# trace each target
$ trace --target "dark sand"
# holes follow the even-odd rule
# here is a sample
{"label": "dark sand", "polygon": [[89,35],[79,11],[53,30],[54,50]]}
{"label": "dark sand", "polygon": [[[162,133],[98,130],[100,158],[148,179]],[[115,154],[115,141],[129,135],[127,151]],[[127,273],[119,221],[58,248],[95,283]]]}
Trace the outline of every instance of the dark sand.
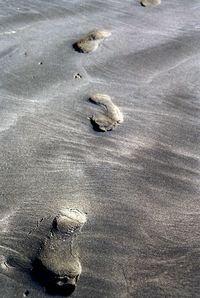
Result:
{"label": "dark sand", "polygon": [[[30,275],[31,262],[49,230],[52,221],[61,208],[76,208],[86,213],[88,220],[77,240],[81,255],[82,272],[77,288],[71,297],[79,298],[122,298],[126,297],[143,298],[179,298],[189,297],[198,298],[200,294],[200,136],[200,0],[165,0],[157,7],[141,7],[140,1],[98,0],[83,1],[45,0],[0,0],[1,17],[0,28],[0,82],[1,86],[0,101],[0,214],[1,227],[0,238],[0,297],[5,298],[21,297],[44,298],[50,297]],[[94,131],[88,119],[95,109],[88,101],[89,94],[108,93],[124,115],[124,123],[111,132],[101,133]],[[99,28],[110,30],[113,34],[100,45],[97,51],[87,54],[80,54],[71,47],[81,36]]]}

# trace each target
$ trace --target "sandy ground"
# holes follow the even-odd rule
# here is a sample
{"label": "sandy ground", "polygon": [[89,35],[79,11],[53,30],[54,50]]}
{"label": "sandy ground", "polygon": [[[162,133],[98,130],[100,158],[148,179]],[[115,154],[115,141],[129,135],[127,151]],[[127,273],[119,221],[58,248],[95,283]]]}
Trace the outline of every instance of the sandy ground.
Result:
{"label": "sandy ground", "polygon": [[[47,233],[52,220],[61,208],[77,208],[87,213],[88,220],[79,236],[78,241],[83,271],[77,288],[72,297],[90,298],[159,297],[200,297],[200,195],[199,189],[200,167],[199,159],[200,131],[200,0],[165,0],[157,7],[142,7],[137,0],[87,0],[51,0],[10,0],[6,1],[0,0],[0,120],[0,282],[0,298],[24,297],[49,297],[44,290],[30,275],[30,264]],[[94,131],[88,119],[99,107],[88,102],[88,96],[95,93],[107,93],[124,114],[124,122],[113,131],[103,133]],[[71,45],[83,35],[94,29],[111,30],[112,35],[100,44],[95,52],[84,54],[76,52]]]}

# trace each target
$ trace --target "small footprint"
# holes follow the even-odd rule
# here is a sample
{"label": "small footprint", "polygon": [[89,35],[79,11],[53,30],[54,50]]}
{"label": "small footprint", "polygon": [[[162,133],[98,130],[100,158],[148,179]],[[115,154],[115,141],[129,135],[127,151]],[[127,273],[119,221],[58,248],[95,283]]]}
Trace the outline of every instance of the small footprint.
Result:
{"label": "small footprint", "polygon": [[111,35],[111,32],[106,30],[97,30],[89,33],[80,39],[80,40],[73,44],[73,48],[77,51],[81,53],[89,53],[95,51],[103,40]]}
{"label": "small footprint", "polygon": [[143,0],[139,3],[141,3],[141,5],[145,7],[150,6],[156,6],[161,4],[161,0]]}
{"label": "small footprint", "polygon": [[90,119],[93,126],[95,130],[104,131],[108,131],[113,129],[118,125],[123,122],[123,115],[119,108],[113,103],[109,95],[103,94],[97,94],[90,97],[90,101],[102,106],[105,108],[105,114],[100,113],[96,113],[96,114],[91,116]]}
{"label": "small footprint", "polygon": [[87,220],[85,213],[75,209],[67,209],[60,211],[59,215],[55,217],[52,224],[51,235],[45,239],[44,243],[40,249],[36,258],[33,264],[33,274],[36,279],[43,285],[44,285],[48,293],[62,295],[67,296],[71,294],[75,289],[78,280],[82,271],[82,267],[79,258],[78,254],[73,245],[74,237],[77,236],[83,226]]}

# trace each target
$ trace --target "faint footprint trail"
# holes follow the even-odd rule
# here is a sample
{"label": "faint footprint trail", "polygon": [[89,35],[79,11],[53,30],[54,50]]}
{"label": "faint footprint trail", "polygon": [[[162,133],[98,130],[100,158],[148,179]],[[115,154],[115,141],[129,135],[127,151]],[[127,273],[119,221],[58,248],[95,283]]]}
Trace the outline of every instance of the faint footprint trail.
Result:
{"label": "faint footprint trail", "polygon": [[97,30],[95,31],[89,32],[87,35],[83,36],[80,40],[73,44],[73,48],[77,51],[81,53],[89,53],[95,51],[99,46],[99,45],[103,40],[111,35],[111,32],[106,30]]}
{"label": "faint footprint trail", "polygon": [[86,214],[76,209],[67,209],[60,211],[59,215],[55,217],[52,224],[51,235],[45,239],[33,263],[33,268],[32,272],[35,279],[36,279],[45,287],[47,292],[51,294],[67,296],[71,294],[75,289],[79,278],[82,271],[82,267],[79,258],[78,253],[73,244],[76,236],[80,233],[81,229],[86,222],[87,221]]}
{"label": "faint footprint trail", "polygon": [[144,0],[140,1],[141,5],[145,7],[150,6],[157,6],[161,4],[161,0]]}
{"label": "faint footprint trail", "polygon": [[105,109],[105,113],[95,113],[97,114],[91,116],[90,119],[94,129],[100,131],[108,131],[113,129],[118,125],[123,122],[123,115],[119,108],[113,103],[109,95],[105,94],[95,94],[89,98],[90,100],[91,101],[95,103],[104,107]]}

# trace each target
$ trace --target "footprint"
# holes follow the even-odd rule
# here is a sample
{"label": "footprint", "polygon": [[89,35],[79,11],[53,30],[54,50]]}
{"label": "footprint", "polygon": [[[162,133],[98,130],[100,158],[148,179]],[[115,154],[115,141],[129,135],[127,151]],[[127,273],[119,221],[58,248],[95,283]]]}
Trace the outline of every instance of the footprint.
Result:
{"label": "footprint", "polygon": [[106,30],[97,30],[89,33],[82,38],[80,40],[73,44],[73,48],[77,51],[81,53],[89,53],[95,51],[98,47],[99,45],[105,38],[110,36],[111,34],[111,32]]}
{"label": "footprint", "polygon": [[113,129],[118,125],[123,122],[123,115],[119,108],[113,103],[109,95],[103,94],[97,94],[90,97],[90,101],[102,106],[105,108],[105,114],[99,113],[96,114],[91,116],[90,119],[94,129],[96,130],[103,131],[108,131]]}
{"label": "footprint", "polygon": [[142,6],[146,7],[147,6],[156,6],[161,4],[161,0],[143,0],[140,2]]}
{"label": "footprint", "polygon": [[44,285],[48,293],[62,295],[67,296],[71,294],[75,289],[78,280],[82,271],[82,267],[79,258],[78,254],[73,245],[74,237],[79,234],[83,225],[86,223],[87,219],[85,213],[75,209],[65,209],[67,210],[60,211],[59,215],[55,217],[52,224],[51,235],[45,239],[44,243],[40,249],[36,258],[33,264],[33,274],[36,279],[43,285]]}

